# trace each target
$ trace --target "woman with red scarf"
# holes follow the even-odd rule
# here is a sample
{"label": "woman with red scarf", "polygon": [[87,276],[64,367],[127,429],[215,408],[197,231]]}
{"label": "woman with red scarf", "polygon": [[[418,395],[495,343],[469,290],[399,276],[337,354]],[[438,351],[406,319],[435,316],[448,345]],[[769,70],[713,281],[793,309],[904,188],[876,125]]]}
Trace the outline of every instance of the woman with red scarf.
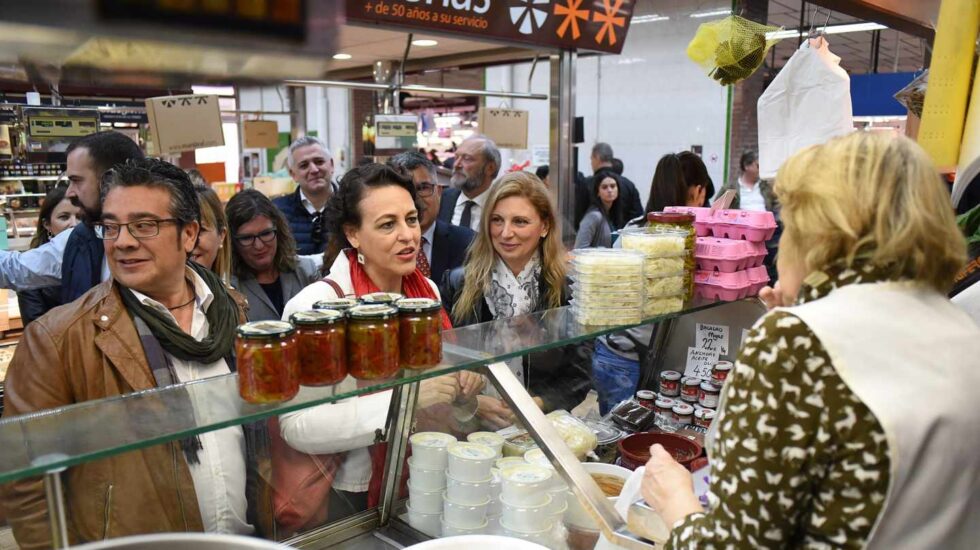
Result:
{"label": "woman with red scarf", "polygon": [[[422,244],[418,213],[422,205],[417,199],[411,178],[386,165],[370,164],[353,169],[346,174],[325,208],[324,215],[330,234],[330,241],[324,256],[325,278],[308,286],[289,301],[284,310],[283,319],[298,311],[310,310],[318,300],[341,297],[355,297],[379,291],[400,293],[407,297],[441,299],[437,285],[423,275],[415,264]],[[385,391],[333,404],[318,406],[279,417],[279,433],[273,436],[273,446],[284,442],[291,450],[315,456],[323,475],[317,478],[320,485],[330,485],[328,500],[318,509],[300,506],[293,495],[282,495],[299,513],[289,514],[277,513],[280,524],[288,530],[305,529],[352,514],[376,503],[383,472],[384,452],[382,445],[374,445],[377,430],[383,430],[387,419],[391,392]],[[473,373],[462,372],[422,381],[418,408],[442,404],[448,405],[459,399],[473,398],[483,389],[482,377]],[[338,392],[354,387],[356,381],[350,378],[338,384]],[[443,310],[443,330],[452,328],[449,318]],[[332,475],[332,484],[324,481]]]}

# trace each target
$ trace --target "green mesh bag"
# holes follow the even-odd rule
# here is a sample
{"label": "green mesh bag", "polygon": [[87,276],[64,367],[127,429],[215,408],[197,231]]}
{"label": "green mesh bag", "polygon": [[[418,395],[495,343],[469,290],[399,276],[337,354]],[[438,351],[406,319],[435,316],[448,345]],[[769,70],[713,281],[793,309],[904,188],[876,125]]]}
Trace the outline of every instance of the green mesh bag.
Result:
{"label": "green mesh bag", "polygon": [[731,16],[723,19],[702,24],[687,48],[688,57],[702,67],[707,75],[724,85],[733,84],[748,77],[761,66],[770,47],[779,40],[766,40],[766,33],[778,31],[779,27],[765,25],[748,20],[739,16]]}

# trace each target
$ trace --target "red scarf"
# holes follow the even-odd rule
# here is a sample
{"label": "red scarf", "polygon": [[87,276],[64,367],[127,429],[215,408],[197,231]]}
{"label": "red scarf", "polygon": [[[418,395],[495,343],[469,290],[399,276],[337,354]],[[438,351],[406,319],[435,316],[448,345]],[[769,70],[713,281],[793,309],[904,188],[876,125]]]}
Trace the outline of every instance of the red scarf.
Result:
{"label": "red scarf", "polygon": [[[356,250],[349,249],[345,251],[350,265],[350,275],[355,296],[359,296],[381,291],[378,287],[370,278],[362,266],[357,260]],[[426,298],[438,300],[439,298],[426,278],[417,267],[411,274],[403,277],[402,286],[402,295],[411,298]],[[440,312],[442,321],[442,330],[449,330],[453,328],[447,313],[443,308]]]}

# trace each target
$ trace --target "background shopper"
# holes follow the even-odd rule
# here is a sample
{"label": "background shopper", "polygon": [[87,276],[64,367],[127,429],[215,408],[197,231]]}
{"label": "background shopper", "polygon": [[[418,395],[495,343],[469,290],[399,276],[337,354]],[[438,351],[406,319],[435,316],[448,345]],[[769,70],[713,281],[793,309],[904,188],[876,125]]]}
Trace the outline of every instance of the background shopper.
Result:
{"label": "background shopper", "polygon": [[286,303],[306,286],[317,279],[317,268],[315,262],[309,258],[296,256],[296,246],[285,218],[267,197],[257,190],[250,189],[237,193],[226,205],[226,214],[233,243],[232,265],[233,269],[232,286],[244,294],[249,302],[248,317],[249,321],[280,319]]}
{"label": "background shopper", "polygon": [[327,202],[337,186],[333,183],[334,161],[325,143],[314,136],[304,136],[295,140],[289,147],[287,158],[287,167],[290,175],[297,184],[297,189],[291,194],[275,198],[273,202],[287,218],[299,255],[316,255],[322,253],[327,241],[327,225],[323,217],[323,212]]}
{"label": "background shopper", "polygon": [[[66,188],[58,186],[48,192],[41,207],[34,235],[30,243],[30,248],[34,249],[48,242],[58,234],[77,225],[79,218],[79,208],[73,205],[69,199],[65,197]],[[61,286],[54,286],[16,292],[22,321],[25,326],[51,309],[61,304]]]}
{"label": "background shopper", "polygon": [[601,171],[599,176],[593,178],[593,188],[591,196],[591,205],[580,223],[573,248],[594,248],[599,247],[606,248],[611,247],[614,239],[612,233],[625,225],[625,216],[623,210],[623,203],[619,193],[619,181],[612,175]]}
{"label": "background shopper", "polygon": [[201,207],[201,227],[197,244],[191,255],[192,260],[214,272],[226,284],[230,284],[232,247],[223,206],[216,192],[208,186],[194,185]]}

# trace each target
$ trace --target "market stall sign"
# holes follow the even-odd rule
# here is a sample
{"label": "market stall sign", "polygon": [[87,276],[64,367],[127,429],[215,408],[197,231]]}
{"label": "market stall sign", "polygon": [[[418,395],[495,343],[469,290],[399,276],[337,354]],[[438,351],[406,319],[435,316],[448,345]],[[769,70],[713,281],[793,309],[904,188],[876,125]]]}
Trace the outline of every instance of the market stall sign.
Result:
{"label": "market stall sign", "polygon": [[155,154],[166,154],[170,155],[202,148],[224,145],[224,141],[218,96],[214,95],[181,95],[149,98],[145,100],[152,140],[156,147]]}
{"label": "market stall sign", "polygon": [[601,51],[619,54],[623,48],[632,15],[634,0],[346,0],[346,14],[349,22],[389,25],[393,24],[426,31],[441,31],[545,47]]}
{"label": "market stall sign", "polygon": [[374,154],[393,154],[417,147],[418,117],[414,115],[384,115],[380,114],[375,116],[373,132],[375,143]]}
{"label": "market stall sign", "polygon": [[529,112],[524,110],[504,109],[481,109],[478,114],[478,123],[481,133],[493,139],[498,147],[519,150],[527,149],[529,120]]}
{"label": "market stall sign", "polygon": [[377,121],[376,136],[384,138],[391,138],[406,137],[415,138],[417,135],[417,120],[409,121]]}
{"label": "market stall sign", "polygon": [[258,0],[233,2],[221,1],[206,2],[155,0],[98,0],[99,15],[108,20],[124,19],[157,25],[190,26],[221,31],[242,32],[254,35],[262,35],[299,41],[304,41],[306,34],[306,0]]}
{"label": "market stall sign", "polygon": [[29,134],[33,138],[56,137],[81,137],[96,132],[98,121],[95,117],[88,117],[82,118],[58,116],[28,116]]}

